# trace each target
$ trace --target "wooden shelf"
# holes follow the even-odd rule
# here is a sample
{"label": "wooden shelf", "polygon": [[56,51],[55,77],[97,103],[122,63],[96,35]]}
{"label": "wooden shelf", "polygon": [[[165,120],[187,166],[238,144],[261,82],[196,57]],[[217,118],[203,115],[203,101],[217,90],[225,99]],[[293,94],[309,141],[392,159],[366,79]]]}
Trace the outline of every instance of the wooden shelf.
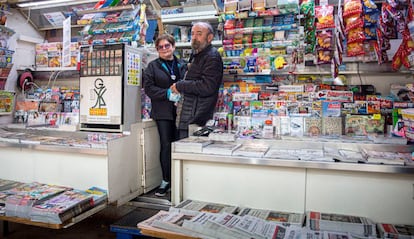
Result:
{"label": "wooden shelf", "polygon": [[149,236],[159,238],[179,239],[198,239],[195,237],[193,237],[185,235],[167,231],[165,230],[160,230],[156,228],[152,229],[148,228],[138,228],[141,230],[141,234],[147,236]]}
{"label": "wooden shelf", "polygon": [[105,203],[100,205],[99,205],[73,218],[67,222],[60,224],[56,224],[40,222],[31,221],[30,219],[15,217],[4,216],[0,216],[0,221],[4,221],[11,222],[28,225],[35,226],[52,229],[59,229],[68,228],[68,227],[73,225],[76,223],[81,221],[105,208],[106,208],[107,204]]}

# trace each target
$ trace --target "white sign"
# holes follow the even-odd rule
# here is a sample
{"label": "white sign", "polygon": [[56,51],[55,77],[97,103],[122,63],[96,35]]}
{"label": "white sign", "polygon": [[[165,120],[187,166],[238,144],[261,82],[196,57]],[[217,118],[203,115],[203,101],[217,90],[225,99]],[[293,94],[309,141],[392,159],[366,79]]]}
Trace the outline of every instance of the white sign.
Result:
{"label": "white sign", "polygon": [[62,66],[65,67],[70,65],[71,63],[71,51],[70,53],[71,45],[71,17],[69,16],[68,18],[63,21],[63,43],[62,62]]}
{"label": "white sign", "polygon": [[51,13],[47,13],[43,14],[45,18],[49,21],[50,24],[54,26],[62,26],[63,22],[65,19],[65,18],[62,12],[49,12]]}

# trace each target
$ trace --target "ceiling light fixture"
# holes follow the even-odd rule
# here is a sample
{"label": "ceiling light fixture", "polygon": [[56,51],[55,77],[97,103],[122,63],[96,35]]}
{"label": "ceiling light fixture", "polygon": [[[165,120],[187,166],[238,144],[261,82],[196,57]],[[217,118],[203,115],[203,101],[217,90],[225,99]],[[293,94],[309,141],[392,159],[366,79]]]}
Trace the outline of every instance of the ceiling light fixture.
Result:
{"label": "ceiling light fixture", "polygon": [[37,1],[27,2],[17,3],[16,5],[21,8],[37,8],[52,7],[59,6],[72,5],[88,3],[95,2],[97,1],[77,0],[46,0],[44,1]]}

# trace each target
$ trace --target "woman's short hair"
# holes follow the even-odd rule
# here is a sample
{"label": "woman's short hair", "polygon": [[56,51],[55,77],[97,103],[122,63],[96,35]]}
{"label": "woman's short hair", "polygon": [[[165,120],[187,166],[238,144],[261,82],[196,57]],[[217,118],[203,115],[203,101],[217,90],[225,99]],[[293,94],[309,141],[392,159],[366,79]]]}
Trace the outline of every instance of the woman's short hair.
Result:
{"label": "woman's short hair", "polygon": [[164,33],[164,34],[159,35],[156,40],[155,43],[155,47],[157,47],[158,46],[160,41],[162,40],[166,40],[173,46],[175,46],[175,40],[173,36],[169,34]]}

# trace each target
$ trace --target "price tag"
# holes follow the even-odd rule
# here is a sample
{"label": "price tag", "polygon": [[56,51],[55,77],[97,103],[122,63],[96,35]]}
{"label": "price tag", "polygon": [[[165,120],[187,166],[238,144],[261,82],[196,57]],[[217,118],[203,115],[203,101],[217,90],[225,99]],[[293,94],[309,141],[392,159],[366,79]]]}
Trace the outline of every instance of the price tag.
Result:
{"label": "price tag", "polygon": [[320,0],[320,6],[328,5],[328,0]]}
{"label": "price tag", "polygon": [[373,119],[376,120],[381,120],[381,114],[373,114]]}

